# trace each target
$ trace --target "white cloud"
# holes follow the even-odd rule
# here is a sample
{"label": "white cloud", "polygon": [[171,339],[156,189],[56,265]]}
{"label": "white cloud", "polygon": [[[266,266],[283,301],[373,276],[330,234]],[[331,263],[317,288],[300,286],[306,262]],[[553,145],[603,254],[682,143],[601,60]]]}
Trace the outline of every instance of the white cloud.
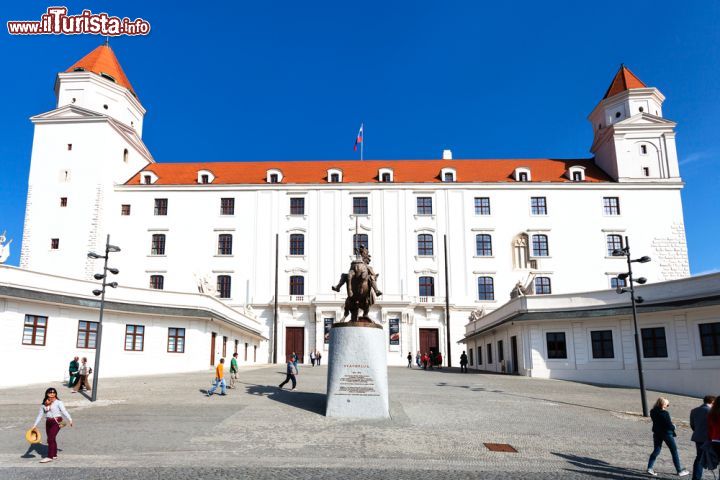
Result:
{"label": "white cloud", "polygon": [[700,162],[709,159],[713,156],[711,152],[703,151],[695,152],[685,156],[679,160],[679,165],[686,165],[692,163]]}

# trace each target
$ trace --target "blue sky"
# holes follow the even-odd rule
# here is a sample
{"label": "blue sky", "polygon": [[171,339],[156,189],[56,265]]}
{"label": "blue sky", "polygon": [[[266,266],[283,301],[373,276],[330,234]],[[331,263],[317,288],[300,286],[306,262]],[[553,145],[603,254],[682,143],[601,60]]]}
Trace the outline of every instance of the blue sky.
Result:
{"label": "blue sky", "polygon": [[[365,156],[369,159],[439,158],[443,148],[451,148],[456,158],[503,158],[524,157],[589,158],[592,133],[586,117],[604,93],[622,61],[645,82],[665,93],[664,116],[678,122],[677,144],[685,187],[683,201],[692,274],[720,269],[715,243],[720,236],[720,223],[706,215],[720,210],[720,171],[715,165],[720,148],[717,121],[720,116],[720,31],[716,27],[720,11],[719,2],[622,1],[586,2],[438,2],[434,1],[294,2],[162,2],[70,2],[63,2],[73,14],[83,9],[148,20],[153,28],[148,37],[121,37],[110,42],[147,112],[143,138],[157,161],[283,160],[355,158],[352,146],[360,121],[365,122]],[[95,36],[12,36],[0,33],[0,91],[5,93],[0,114],[0,227],[15,239],[9,264],[18,264],[33,130],[28,117],[54,108],[54,77],[103,41]],[[50,4],[28,1],[3,5],[3,20],[37,20]]]}

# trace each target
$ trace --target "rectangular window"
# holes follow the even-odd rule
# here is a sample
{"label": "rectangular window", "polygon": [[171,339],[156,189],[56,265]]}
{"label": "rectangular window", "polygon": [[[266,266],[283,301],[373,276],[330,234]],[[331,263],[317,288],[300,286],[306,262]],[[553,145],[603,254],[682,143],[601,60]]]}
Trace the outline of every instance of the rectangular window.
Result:
{"label": "rectangular window", "polygon": [[470,348],[468,351],[468,356],[469,364],[470,366],[474,366],[474,349]]}
{"label": "rectangular window", "polygon": [[434,277],[419,277],[419,295],[422,297],[434,297]]}
{"label": "rectangular window", "polygon": [[498,354],[498,363],[503,362],[504,360],[504,356],[503,341],[501,340],[497,342]]}
{"label": "rectangular window", "polygon": [[494,281],[492,277],[478,277],[478,300],[494,300]]}
{"label": "rectangular window", "polygon": [[152,236],[151,251],[151,255],[165,255],[166,238],[165,234],[153,234]]}
{"label": "rectangular window", "polygon": [[547,346],[547,351],[548,359],[566,359],[567,357],[566,341],[564,332],[546,332]]}
{"label": "rectangular window", "polygon": [[604,330],[602,331],[591,331],[591,336],[592,352],[593,358],[614,358],[614,353],[612,331],[610,330]]}
{"label": "rectangular window", "polygon": [[617,197],[603,197],[604,214],[612,216],[620,215],[619,198]]}
{"label": "rectangular window", "polygon": [[163,290],[164,288],[164,276],[162,275],[151,275],[150,277],[150,281],[149,288],[152,289]]}
{"label": "rectangular window", "polygon": [[168,199],[164,198],[157,198],[159,199],[155,199],[154,214],[154,215],[159,216],[163,216],[167,215],[168,201]]}
{"label": "rectangular window", "polygon": [[545,257],[549,256],[548,239],[547,235],[541,234],[532,235],[532,256],[539,257]]}
{"label": "rectangular window", "polygon": [[490,205],[490,201],[489,197],[475,197],[474,201],[475,209],[475,215],[490,215],[491,213]]}
{"label": "rectangular window", "polygon": [[369,240],[367,234],[353,234],[353,251],[356,255],[359,249],[362,245],[369,250]]}
{"label": "rectangular window", "polygon": [[222,356],[225,357],[227,356],[227,342],[228,338],[227,336],[223,336],[223,343],[222,352]]}
{"label": "rectangular window", "polygon": [[655,327],[653,328],[642,328],[641,331],[643,355],[646,358],[668,358],[665,330],[665,327]]}
{"label": "rectangular window", "polygon": [[238,349],[239,341],[240,340],[236,339],[234,341],[234,354],[236,354],[238,353]]}
{"label": "rectangular window", "polygon": [[185,328],[168,328],[168,341],[167,352],[172,353],[184,353],[185,339]]}
{"label": "rectangular window", "polygon": [[72,150],[72,146],[74,146],[70,143],[68,144],[67,145],[67,150],[70,151]]}
{"label": "rectangular window", "polygon": [[453,172],[445,172],[443,176],[443,182],[453,182],[455,181]]}
{"label": "rectangular window", "polygon": [[708,323],[698,325],[699,327],[701,346],[703,356],[720,356],[720,323]]}
{"label": "rectangular window", "polygon": [[491,235],[487,234],[477,234],[476,237],[476,256],[492,256],[492,242]]}
{"label": "rectangular window", "polygon": [[433,256],[433,238],[431,234],[419,234],[418,237],[418,256]]}
{"label": "rectangular window", "polygon": [[608,257],[613,256],[613,252],[619,249],[623,249],[623,239],[621,235],[617,234],[610,234],[606,236],[607,254]]}
{"label": "rectangular window", "polygon": [[221,210],[220,215],[234,215],[235,205],[235,198],[221,198]]}
{"label": "rectangular window", "polygon": [[290,234],[290,255],[304,255],[304,234]]}
{"label": "rectangular window", "polygon": [[209,175],[207,174],[202,174],[201,177],[201,183],[204,184],[209,184]]}
{"label": "rectangular window", "polygon": [[67,207],[67,197],[61,197],[60,200],[60,207]]}
{"label": "rectangular window", "polygon": [[248,349],[249,345],[246,341],[244,351],[244,361],[247,362],[248,358]]}
{"label": "rectangular window", "polygon": [[290,215],[305,215],[305,203],[304,198],[300,197],[301,198],[290,198]]}
{"label": "rectangular window", "polygon": [[121,215],[124,216],[129,216],[131,213],[131,205],[129,204],[122,204],[121,207]]}
{"label": "rectangular window", "polygon": [[55,250],[59,249],[59,240],[58,238],[54,238],[52,239],[51,240],[51,249]]}
{"label": "rectangular window", "polygon": [[531,197],[531,215],[547,215],[547,208],[546,197]]}
{"label": "rectangular window", "polygon": [[233,238],[232,234],[219,234],[218,239],[218,255],[232,255],[232,250]]}
{"label": "rectangular window", "polygon": [[340,175],[337,173],[332,173],[330,176],[329,182],[332,183],[339,183],[340,181]]}
{"label": "rectangular window", "polygon": [[97,336],[98,322],[86,321],[79,321],[78,326],[78,332],[76,344],[76,348],[91,349],[95,349]]}
{"label": "rectangular window", "polygon": [[231,277],[228,275],[217,275],[217,290],[219,298],[231,298]]}
{"label": "rectangular window", "polygon": [[304,295],[304,276],[290,276],[290,295]]}
{"label": "rectangular window", "polygon": [[417,215],[432,215],[432,197],[417,197]]}
{"label": "rectangular window", "polygon": [[528,182],[528,176],[527,172],[520,172],[518,175],[518,181],[523,182]]}
{"label": "rectangular window", "polygon": [[25,315],[22,344],[25,345],[33,345],[44,346],[46,341],[47,317],[32,315]]}
{"label": "rectangular window", "polygon": [[535,294],[538,295],[547,294],[551,294],[551,281],[549,277],[536,277],[534,281],[534,286]]}
{"label": "rectangular window", "polygon": [[478,345],[477,350],[478,366],[483,365],[482,348],[483,347],[479,346]]}
{"label": "rectangular window", "polygon": [[353,214],[358,215],[368,215],[368,197],[353,197]]}
{"label": "rectangular window", "polygon": [[279,178],[278,174],[272,173],[274,174],[270,174],[270,183],[279,183]]}
{"label": "rectangular window", "polygon": [[147,175],[143,176],[143,183],[146,184],[150,184],[152,183],[152,179],[150,175]]}
{"label": "rectangular window", "polygon": [[487,362],[488,364],[492,364],[493,363],[492,348],[492,344],[488,344],[486,345],[487,355]]}
{"label": "rectangular window", "polygon": [[125,350],[128,351],[143,351],[144,345],[144,326],[140,325],[126,325]]}
{"label": "rectangular window", "polygon": [[649,168],[647,167],[643,167],[642,169],[644,177],[649,177],[650,175]]}

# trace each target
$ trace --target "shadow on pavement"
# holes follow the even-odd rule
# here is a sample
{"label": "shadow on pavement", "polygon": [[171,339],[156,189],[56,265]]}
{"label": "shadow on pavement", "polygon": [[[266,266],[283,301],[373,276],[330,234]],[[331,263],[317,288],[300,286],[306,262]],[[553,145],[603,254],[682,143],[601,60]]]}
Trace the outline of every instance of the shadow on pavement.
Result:
{"label": "shadow on pavement", "polygon": [[590,475],[594,478],[616,479],[620,480],[625,479],[645,479],[649,476],[644,472],[637,471],[620,468],[603,461],[588,457],[552,452],[551,453],[566,460],[570,464],[583,470],[565,469],[568,471]]}
{"label": "shadow on pavement", "polygon": [[36,452],[41,458],[47,456],[48,446],[41,443],[35,444],[30,444],[27,450],[20,458],[35,458],[37,457],[31,453]]}
{"label": "shadow on pavement", "polygon": [[326,399],[324,394],[308,392],[293,391],[280,389],[276,386],[258,385],[254,384],[246,387],[247,394],[264,396],[272,400],[291,406],[321,415],[325,415],[325,407]]}

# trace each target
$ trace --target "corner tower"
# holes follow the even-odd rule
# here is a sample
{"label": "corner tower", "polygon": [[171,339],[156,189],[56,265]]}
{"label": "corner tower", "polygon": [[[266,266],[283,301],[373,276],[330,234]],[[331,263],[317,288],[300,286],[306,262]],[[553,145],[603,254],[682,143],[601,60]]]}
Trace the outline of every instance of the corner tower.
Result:
{"label": "corner tower", "polygon": [[91,250],[102,251],[106,234],[118,228],[119,200],[114,185],[121,184],[154,160],[141,139],[142,122],[145,111],[110,47],[102,44],[65,71],[58,74],[55,84],[58,108],[32,117],[34,130],[20,266],[27,269],[90,280],[95,268],[94,263],[85,254]]}
{"label": "corner tower", "polygon": [[614,179],[619,182],[665,181],[678,182],[680,178],[675,141],[675,122],[663,118],[662,107],[665,97],[657,88],[649,87],[625,66],[621,65],[603,98],[588,117],[593,127],[594,137],[591,151],[595,156],[595,162]]}

